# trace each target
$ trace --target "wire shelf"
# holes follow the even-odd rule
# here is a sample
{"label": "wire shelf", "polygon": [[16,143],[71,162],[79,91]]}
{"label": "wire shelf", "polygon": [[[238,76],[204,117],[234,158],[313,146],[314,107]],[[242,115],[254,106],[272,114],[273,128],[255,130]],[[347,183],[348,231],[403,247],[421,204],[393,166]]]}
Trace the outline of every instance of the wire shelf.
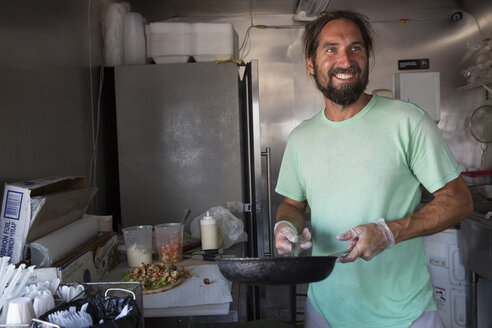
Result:
{"label": "wire shelf", "polygon": [[482,87],[486,89],[488,92],[492,92],[492,89],[487,86],[487,84],[491,84],[492,82],[492,81],[488,80],[481,80],[469,84],[465,86],[460,87],[455,90],[458,92],[462,92],[473,89],[478,87]]}

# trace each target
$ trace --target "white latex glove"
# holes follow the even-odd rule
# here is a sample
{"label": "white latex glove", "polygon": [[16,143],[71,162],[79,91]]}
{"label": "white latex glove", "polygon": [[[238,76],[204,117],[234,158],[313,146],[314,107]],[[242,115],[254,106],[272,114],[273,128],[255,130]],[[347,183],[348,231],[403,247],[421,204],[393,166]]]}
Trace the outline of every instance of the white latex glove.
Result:
{"label": "white latex glove", "polygon": [[[274,230],[275,238],[275,244],[279,254],[284,255],[292,255],[296,256],[299,254],[295,254],[296,245],[299,241],[299,236],[297,230],[291,222],[285,221],[280,221],[275,224]],[[311,233],[307,227],[303,229],[299,246],[299,252],[308,249],[312,246],[311,237]]]}
{"label": "white latex glove", "polygon": [[375,256],[388,248],[392,248],[395,244],[395,242],[393,234],[387,225],[384,219],[380,218],[377,223],[371,223],[357,226],[341,235],[337,236],[337,239],[343,241],[350,240],[347,248],[352,250],[346,255],[337,260],[342,263],[355,261],[359,257],[367,261],[371,260]]}

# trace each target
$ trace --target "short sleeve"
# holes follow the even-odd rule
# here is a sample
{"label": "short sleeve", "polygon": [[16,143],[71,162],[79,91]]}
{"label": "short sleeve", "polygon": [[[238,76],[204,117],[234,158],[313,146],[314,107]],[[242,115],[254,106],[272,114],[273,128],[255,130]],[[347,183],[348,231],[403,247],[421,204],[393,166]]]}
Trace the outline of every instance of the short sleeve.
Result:
{"label": "short sleeve", "polygon": [[297,201],[302,201],[306,200],[305,189],[299,175],[296,147],[291,134],[287,143],[280,168],[279,175],[275,191],[282,195]]}
{"label": "short sleeve", "polygon": [[409,161],[410,167],[413,172],[422,185],[431,193],[441,188],[447,183],[457,178],[461,172],[461,168],[448,146],[440,131],[434,122],[430,119],[428,115],[424,115],[423,118],[413,131],[411,137],[411,141],[409,149]]}

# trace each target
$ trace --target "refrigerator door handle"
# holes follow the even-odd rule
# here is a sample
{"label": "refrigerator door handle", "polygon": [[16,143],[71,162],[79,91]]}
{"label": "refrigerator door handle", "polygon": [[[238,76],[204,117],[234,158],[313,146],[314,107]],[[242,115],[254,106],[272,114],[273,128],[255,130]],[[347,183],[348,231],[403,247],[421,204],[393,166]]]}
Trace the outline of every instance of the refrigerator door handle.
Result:
{"label": "refrigerator door handle", "polygon": [[265,256],[272,257],[274,256],[273,242],[272,207],[272,199],[271,176],[271,147],[266,147],[265,151],[260,154],[266,158],[266,170],[267,192],[267,208],[268,214],[267,218],[268,222],[268,235],[269,253],[265,254]]}

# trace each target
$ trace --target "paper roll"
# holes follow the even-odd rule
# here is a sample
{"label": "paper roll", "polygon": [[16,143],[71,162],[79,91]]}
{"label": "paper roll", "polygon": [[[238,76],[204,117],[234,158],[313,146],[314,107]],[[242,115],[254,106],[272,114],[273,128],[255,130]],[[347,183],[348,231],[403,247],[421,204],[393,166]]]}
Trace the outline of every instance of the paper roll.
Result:
{"label": "paper roll", "polygon": [[98,231],[98,224],[97,217],[92,215],[84,215],[84,217],[45,236],[29,244],[29,247],[31,251],[31,264],[35,265],[39,268],[48,267],[85,243],[96,236]]}

